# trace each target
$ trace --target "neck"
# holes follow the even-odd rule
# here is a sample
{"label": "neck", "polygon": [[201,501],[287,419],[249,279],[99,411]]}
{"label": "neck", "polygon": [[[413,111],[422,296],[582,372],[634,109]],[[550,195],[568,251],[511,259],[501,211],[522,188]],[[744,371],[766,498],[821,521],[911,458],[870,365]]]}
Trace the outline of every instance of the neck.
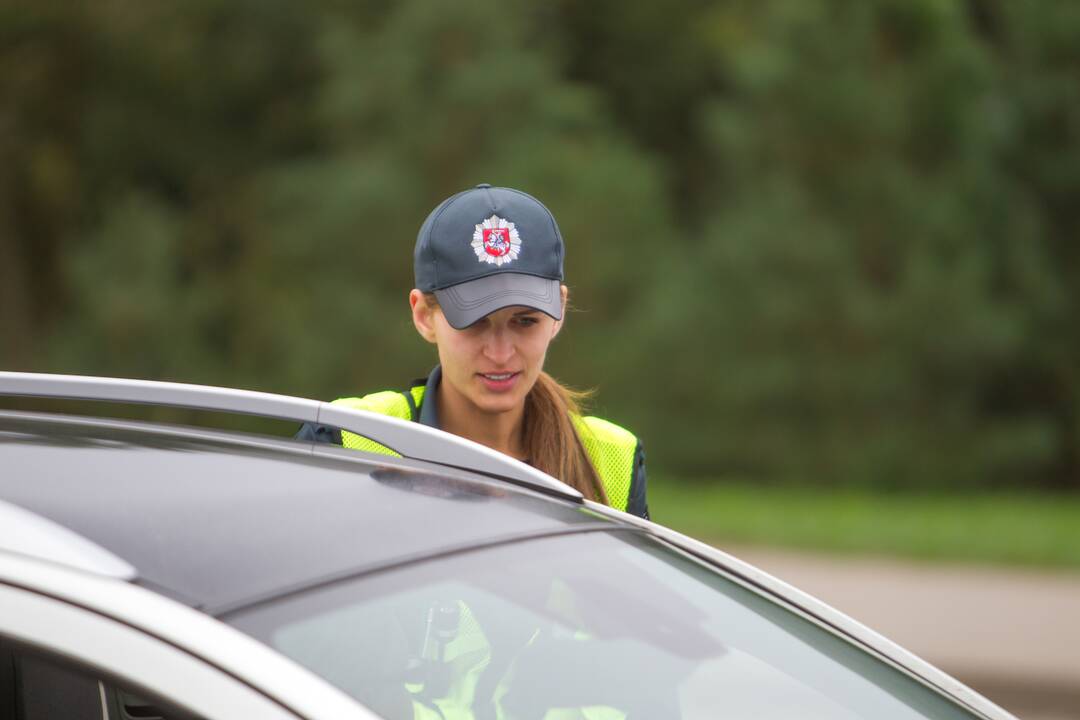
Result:
{"label": "neck", "polygon": [[468,439],[520,460],[525,457],[523,438],[523,427],[524,407],[522,406],[510,411],[498,413],[490,413],[482,411],[462,396],[452,390],[447,382],[441,382],[437,390],[438,412],[440,429]]}

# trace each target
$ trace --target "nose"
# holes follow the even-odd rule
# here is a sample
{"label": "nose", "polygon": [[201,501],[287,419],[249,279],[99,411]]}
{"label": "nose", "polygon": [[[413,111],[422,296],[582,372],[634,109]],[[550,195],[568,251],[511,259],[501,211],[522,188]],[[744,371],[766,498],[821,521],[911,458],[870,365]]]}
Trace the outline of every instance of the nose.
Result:
{"label": "nose", "polygon": [[494,327],[486,336],[484,346],[484,355],[488,360],[501,366],[509,363],[515,352],[511,336],[506,327]]}

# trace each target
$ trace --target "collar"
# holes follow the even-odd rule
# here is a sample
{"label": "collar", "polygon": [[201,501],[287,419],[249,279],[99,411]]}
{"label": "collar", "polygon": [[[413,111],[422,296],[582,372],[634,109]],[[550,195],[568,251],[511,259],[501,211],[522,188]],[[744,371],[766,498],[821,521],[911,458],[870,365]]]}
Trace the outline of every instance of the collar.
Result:
{"label": "collar", "polygon": [[436,365],[426,379],[424,395],[419,410],[419,423],[437,429],[439,428],[437,403],[437,392],[441,379],[441,365]]}

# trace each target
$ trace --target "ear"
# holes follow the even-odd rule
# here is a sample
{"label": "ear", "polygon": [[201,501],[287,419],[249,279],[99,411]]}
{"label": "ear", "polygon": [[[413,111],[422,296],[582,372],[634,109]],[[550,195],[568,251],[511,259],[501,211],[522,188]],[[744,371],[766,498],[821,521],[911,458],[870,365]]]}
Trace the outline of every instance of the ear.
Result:
{"label": "ear", "polygon": [[414,288],[409,295],[409,299],[414,325],[419,334],[430,343],[436,343],[433,314],[434,316],[435,309],[429,306],[423,293],[419,290]]}
{"label": "ear", "polygon": [[568,303],[568,288],[565,284],[560,286],[561,304],[561,313],[562,319],[555,322],[551,337],[554,338],[558,333],[563,325],[566,318],[566,311]]}

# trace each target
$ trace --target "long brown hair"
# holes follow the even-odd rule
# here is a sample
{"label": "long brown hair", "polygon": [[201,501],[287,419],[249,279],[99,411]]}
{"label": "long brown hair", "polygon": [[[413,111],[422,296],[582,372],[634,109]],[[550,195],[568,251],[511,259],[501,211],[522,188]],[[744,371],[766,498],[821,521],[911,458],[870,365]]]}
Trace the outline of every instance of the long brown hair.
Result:
{"label": "long brown hair", "polygon": [[[525,398],[523,426],[523,448],[531,465],[575,488],[588,499],[609,504],[602,482],[585,449],[570,417],[581,414],[581,403],[592,394],[588,391],[577,391],[564,386],[546,372],[541,371],[536,382]],[[436,309],[440,306],[434,293],[424,293],[424,298],[429,308]]]}
{"label": "long brown hair", "polygon": [[580,491],[586,498],[609,504],[601,481],[584,448],[571,419],[571,415],[581,415],[579,402],[589,397],[589,392],[572,390],[564,386],[547,373],[541,371],[534,386],[526,396],[524,414],[523,445],[532,465]]}

